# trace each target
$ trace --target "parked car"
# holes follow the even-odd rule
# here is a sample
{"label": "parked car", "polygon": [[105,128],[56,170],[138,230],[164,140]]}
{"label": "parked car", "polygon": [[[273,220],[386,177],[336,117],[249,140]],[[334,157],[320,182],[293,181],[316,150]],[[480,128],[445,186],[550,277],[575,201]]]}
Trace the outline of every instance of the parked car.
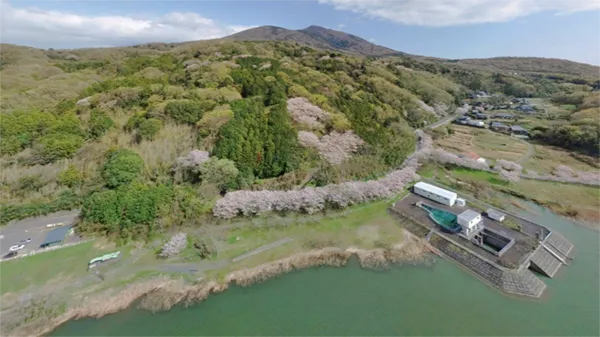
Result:
{"label": "parked car", "polygon": [[27,238],[27,239],[22,240],[18,243],[22,244],[26,244],[31,242],[32,241],[31,238]]}
{"label": "parked car", "polygon": [[22,244],[17,244],[12,246],[9,249],[9,251],[17,251],[22,249],[26,247]]}

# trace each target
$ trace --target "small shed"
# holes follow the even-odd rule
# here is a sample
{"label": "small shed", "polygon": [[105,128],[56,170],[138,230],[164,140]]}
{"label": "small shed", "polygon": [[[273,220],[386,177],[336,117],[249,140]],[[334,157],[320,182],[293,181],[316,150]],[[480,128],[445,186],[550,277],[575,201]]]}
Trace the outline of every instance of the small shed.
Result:
{"label": "small shed", "polygon": [[466,235],[471,234],[477,228],[478,224],[482,222],[481,214],[475,211],[471,210],[467,210],[458,215],[457,220],[458,224],[462,227]]}
{"label": "small shed", "polygon": [[502,222],[505,218],[505,214],[499,211],[498,211],[491,208],[486,211],[486,215],[490,218],[497,221]]}
{"label": "small shed", "polygon": [[63,241],[66,235],[72,230],[72,226],[63,226],[65,227],[60,227],[52,230],[48,233],[46,237],[40,246],[40,248],[45,248],[53,246],[60,245]]}

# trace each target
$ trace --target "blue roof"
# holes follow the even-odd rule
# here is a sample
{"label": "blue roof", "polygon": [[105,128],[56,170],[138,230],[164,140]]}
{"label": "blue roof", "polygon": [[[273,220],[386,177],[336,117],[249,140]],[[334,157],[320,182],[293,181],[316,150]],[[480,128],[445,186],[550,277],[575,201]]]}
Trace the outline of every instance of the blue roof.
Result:
{"label": "blue roof", "polygon": [[48,245],[54,243],[61,242],[73,226],[63,226],[58,228],[57,228],[50,231],[47,235],[44,241],[40,246]]}

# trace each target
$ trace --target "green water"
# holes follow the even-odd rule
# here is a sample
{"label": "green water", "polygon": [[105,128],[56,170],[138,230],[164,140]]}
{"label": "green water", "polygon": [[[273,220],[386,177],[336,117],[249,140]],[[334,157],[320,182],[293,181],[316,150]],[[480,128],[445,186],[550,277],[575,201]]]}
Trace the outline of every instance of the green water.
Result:
{"label": "green water", "polygon": [[345,268],[316,268],[295,272],[267,282],[247,288],[232,287],[224,293],[212,296],[207,301],[189,308],[178,307],[166,313],[154,314],[134,309],[128,310],[99,319],[84,319],[70,322],[53,331],[52,336],[91,336],[258,335],[489,335],[599,336],[600,245],[598,232],[574,225],[534,205],[529,205],[537,221],[558,230],[576,245],[574,259],[568,267],[563,267],[554,279],[544,279],[548,287],[544,298],[535,300],[509,297],[491,288],[448,261],[440,260],[432,267],[418,266],[403,266],[382,273],[360,269],[355,262]]}

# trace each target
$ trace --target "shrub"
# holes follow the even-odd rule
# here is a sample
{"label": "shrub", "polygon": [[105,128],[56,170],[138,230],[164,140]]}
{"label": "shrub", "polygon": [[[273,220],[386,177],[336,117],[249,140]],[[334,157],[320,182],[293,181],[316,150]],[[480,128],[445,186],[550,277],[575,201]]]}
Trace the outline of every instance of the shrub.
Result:
{"label": "shrub", "polygon": [[88,126],[88,137],[92,139],[97,139],[103,136],[110,128],[114,126],[114,121],[103,112],[99,110],[95,109],[91,112],[90,120]]}
{"label": "shrub", "polygon": [[136,178],[140,175],[144,166],[144,162],[138,154],[128,149],[122,149],[113,152],[108,155],[108,159],[104,165],[102,171],[102,176],[106,183],[106,185],[112,188],[131,183]]}
{"label": "shrub", "polygon": [[81,218],[91,222],[106,225],[112,225],[108,228],[108,232],[116,231],[121,219],[121,210],[119,206],[118,192],[114,190],[109,190],[93,193],[85,198],[82,209]]}
{"label": "shrub", "polygon": [[9,205],[0,205],[1,212],[0,213],[0,224],[4,225],[13,220],[23,219],[29,217],[43,215],[63,210],[69,210],[77,208],[80,204],[80,198],[70,190],[62,192],[57,199],[49,202],[45,202],[39,201],[27,204]]}
{"label": "shrub", "polygon": [[60,159],[72,157],[78,149],[82,146],[84,141],[83,137],[77,136],[77,135],[53,133],[45,136],[39,139],[34,146],[33,150],[34,160],[41,163],[49,163]]}
{"label": "shrub", "polygon": [[109,190],[93,193],[86,198],[83,204],[81,216],[85,221],[82,225],[82,229],[94,228],[92,224],[99,224],[102,231],[109,233],[118,233],[124,235],[132,233],[147,233],[152,232],[155,222],[171,204],[172,196],[172,190],[168,187],[163,185],[153,186],[148,186],[141,183],[134,183],[125,188],[121,188],[114,190]]}
{"label": "shrub", "polygon": [[138,129],[138,133],[140,140],[153,140],[160,130],[162,126],[162,121],[158,119],[154,118],[148,118],[150,119],[145,119],[139,123]]}
{"label": "shrub", "polygon": [[19,179],[18,183],[18,187],[20,190],[27,191],[36,191],[43,187],[43,182],[42,184],[40,175],[32,175],[30,176],[24,176]]}
{"label": "shrub", "polygon": [[70,165],[67,169],[59,173],[58,178],[58,182],[61,184],[72,188],[73,187],[81,185],[83,181],[83,177],[81,172],[74,165]]}
{"label": "shrub", "polygon": [[167,115],[176,121],[181,123],[194,124],[200,121],[205,111],[211,110],[215,108],[216,104],[214,101],[208,100],[200,102],[189,100],[181,100],[168,103],[165,108],[165,114]]}
{"label": "shrub", "polygon": [[47,128],[44,131],[45,134],[55,133],[64,134],[70,134],[79,136],[83,137],[85,134],[81,127],[80,121],[78,117],[72,114],[68,114],[59,118]]}
{"label": "shrub", "polygon": [[239,172],[233,161],[226,159],[220,159],[213,157],[199,166],[200,177],[203,183],[213,184],[223,191],[233,187]]}

